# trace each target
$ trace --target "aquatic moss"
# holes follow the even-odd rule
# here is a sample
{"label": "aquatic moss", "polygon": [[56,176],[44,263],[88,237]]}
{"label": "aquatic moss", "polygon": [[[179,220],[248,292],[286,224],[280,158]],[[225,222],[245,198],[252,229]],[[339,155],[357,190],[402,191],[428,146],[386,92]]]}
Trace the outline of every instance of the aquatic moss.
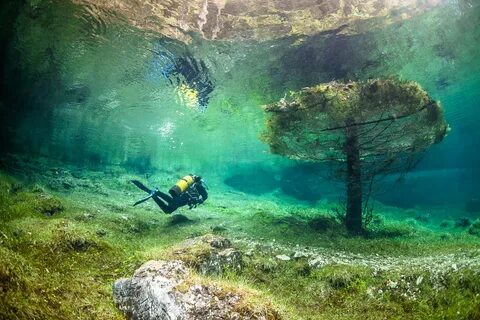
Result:
{"label": "aquatic moss", "polygon": [[20,257],[9,250],[0,247],[0,292],[4,295],[13,290],[23,290],[25,284],[22,275],[26,273],[26,261]]}
{"label": "aquatic moss", "polygon": [[309,221],[308,220],[308,225],[313,229],[317,231],[329,231],[340,230],[341,228],[339,223],[334,217],[328,216],[317,216],[319,217],[315,217]]}
{"label": "aquatic moss", "polygon": [[335,266],[323,268],[317,271],[317,275],[321,281],[324,281],[330,285],[330,287],[336,290],[344,290],[357,291],[363,288],[362,287],[361,283],[367,281],[366,278],[372,273],[368,269],[359,267],[347,266],[341,267]]}
{"label": "aquatic moss", "polygon": [[390,222],[386,223],[383,223],[373,226],[367,230],[367,237],[374,238],[388,238],[403,237],[407,237],[415,235],[419,231],[415,227],[408,223],[402,222]]}
{"label": "aquatic moss", "polygon": [[480,219],[476,219],[471,225],[468,231],[470,235],[480,236]]}
{"label": "aquatic moss", "polygon": [[[88,227],[78,225],[69,220],[45,217],[39,208],[39,204],[45,205],[44,199],[38,199],[39,195],[44,196],[44,192],[32,192],[30,188],[20,188],[23,190],[11,194],[1,203],[2,221],[0,228],[0,318],[5,319],[119,319],[117,312],[110,303],[110,281],[123,275],[126,270],[131,269],[132,259],[128,257],[123,249],[98,238]],[[10,180],[2,178],[0,182],[5,184]],[[48,199],[47,205],[42,207],[52,208]],[[63,201],[55,197],[55,203]],[[7,189],[1,189],[0,195]]]}
{"label": "aquatic moss", "polygon": [[280,307],[274,304],[270,298],[264,293],[254,289],[243,283],[233,282],[231,277],[235,275],[232,273],[224,272],[221,277],[207,277],[191,272],[188,278],[174,288],[176,291],[185,293],[193,286],[203,285],[213,291],[215,296],[221,299],[226,297],[235,295],[239,298],[233,307],[231,314],[232,318],[238,317],[248,319],[252,318],[256,319],[277,320],[283,319],[280,311]]}
{"label": "aquatic moss", "polygon": [[190,246],[173,248],[166,256],[172,259],[180,260],[186,263],[190,267],[195,268],[193,269],[198,269],[203,262],[208,258],[211,253],[211,246],[207,243],[203,242],[199,242]]}
{"label": "aquatic moss", "polygon": [[[0,277],[5,281],[8,294],[0,295],[0,318],[47,319],[122,319],[112,304],[111,285],[116,279],[129,275],[146,260],[169,257],[170,248],[194,234],[204,234],[220,223],[228,227],[226,234],[244,252],[252,248],[252,256],[245,254],[242,272],[227,271],[219,275],[203,278],[205,282],[222,281],[226,289],[240,287],[253,288],[260,298],[268,297],[279,310],[283,319],[375,319],[410,316],[414,318],[455,318],[456,312],[460,312],[459,318],[469,319],[478,307],[478,277],[473,273],[458,271],[458,276],[445,278],[443,290],[436,292],[427,272],[421,286],[423,294],[414,302],[401,297],[401,293],[369,296],[369,288],[384,289],[388,280],[396,280],[406,272],[409,278],[415,279],[420,275],[416,270],[375,275],[365,267],[335,265],[318,269],[309,265],[307,257],[288,261],[276,260],[277,250],[296,250],[296,245],[324,250],[352,252],[361,257],[378,254],[393,260],[400,256],[413,257],[451,253],[478,248],[478,238],[461,231],[444,240],[437,234],[428,232],[416,225],[397,222],[415,230],[412,234],[366,238],[347,237],[340,233],[320,233],[308,227],[307,222],[321,214],[328,214],[331,205],[320,202],[317,208],[282,205],[268,201],[259,203],[242,195],[240,201],[230,194],[224,195],[220,192],[210,206],[196,208],[195,214],[206,218],[193,220],[191,211],[182,212],[193,221],[187,224],[169,225],[170,217],[159,214],[156,209],[127,207],[123,185],[116,190],[109,178],[105,178],[105,185],[100,175],[94,177],[98,183],[111,190],[107,198],[86,187],[67,194],[55,193],[47,189],[41,192],[58,198],[65,207],[65,211],[48,218],[34,209],[37,194],[26,184],[17,192],[6,197],[7,202],[0,203],[0,208],[9,218],[0,222]],[[387,216],[391,208],[385,207],[381,213],[385,221],[376,227],[389,229],[391,221]],[[188,253],[194,266],[197,258],[206,252],[205,247]],[[131,232],[130,227],[137,224],[149,226],[140,232]],[[247,295],[246,306],[256,306],[255,298]],[[125,211],[119,213],[110,204],[125,205]],[[107,232],[102,237],[96,233],[100,230]],[[249,241],[254,241],[255,245],[250,246]]]}
{"label": "aquatic moss", "polygon": [[37,196],[35,205],[35,209],[39,212],[47,216],[51,216],[60,212],[61,212],[65,209],[63,205],[58,198],[47,195],[46,195],[42,193]]}

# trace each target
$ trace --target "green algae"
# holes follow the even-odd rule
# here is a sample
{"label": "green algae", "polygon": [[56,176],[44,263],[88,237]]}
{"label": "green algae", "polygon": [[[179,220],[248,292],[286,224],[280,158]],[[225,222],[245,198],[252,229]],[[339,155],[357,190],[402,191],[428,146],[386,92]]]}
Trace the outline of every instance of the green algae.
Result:
{"label": "green algae", "polygon": [[[1,205],[0,242],[1,316],[6,318],[37,319],[45,318],[58,319],[75,318],[122,319],[112,304],[111,285],[116,279],[129,275],[147,259],[165,259],[176,245],[186,239],[210,233],[216,226],[222,226],[222,234],[230,239],[244,254],[244,265],[241,271],[229,271],[203,280],[222,281],[226,285],[251,288],[272,301],[283,319],[352,319],[401,318],[408,314],[412,319],[429,317],[441,319],[455,317],[468,319],[478,314],[478,267],[462,267],[455,272],[452,265],[478,259],[478,238],[464,229],[450,228],[447,237],[422,224],[392,219],[396,215],[391,207],[381,207],[380,217],[371,225],[370,234],[364,237],[350,237],[331,213],[331,204],[325,203],[315,208],[280,204],[219,192],[203,206],[191,211],[181,211],[190,221],[186,224],[171,224],[171,217],[159,213],[153,204],[138,208],[131,208],[132,194],[128,195],[130,174],[116,169],[116,175],[102,178],[98,173],[84,171],[81,178],[72,178],[74,188],[57,192],[45,187],[51,178],[47,175],[37,177],[33,185],[21,178],[3,174],[0,181],[3,186],[0,196],[3,200]],[[65,209],[49,217],[36,209],[39,195],[58,200]],[[310,252],[325,257],[333,257],[340,262],[318,267],[307,257],[292,258],[294,252]],[[193,266],[206,250],[193,250],[187,254]],[[384,271],[376,271],[376,263],[394,262]],[[90,176],[95,177],[97,188],[81,182]],[[286,253],[291,259],[287,262],[275,257]],[[445,265],[444,269],[435,268],[443,258]],[[108,195],[97,193],[99,189],[109,189]],[[408,290],[407,281],[415,290]],[[417,285],[420,275],[424,280]]]}

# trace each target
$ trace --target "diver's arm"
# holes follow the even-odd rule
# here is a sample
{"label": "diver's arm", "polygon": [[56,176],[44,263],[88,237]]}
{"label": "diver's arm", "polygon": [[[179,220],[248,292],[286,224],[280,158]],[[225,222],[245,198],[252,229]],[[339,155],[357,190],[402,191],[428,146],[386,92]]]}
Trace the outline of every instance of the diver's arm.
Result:
{"label": "diver's arm", "polygon": [[203,184],[199,183],[196,187],[198,192],[202,198],[201,200],[202,204],[208,197],[208,194]]}

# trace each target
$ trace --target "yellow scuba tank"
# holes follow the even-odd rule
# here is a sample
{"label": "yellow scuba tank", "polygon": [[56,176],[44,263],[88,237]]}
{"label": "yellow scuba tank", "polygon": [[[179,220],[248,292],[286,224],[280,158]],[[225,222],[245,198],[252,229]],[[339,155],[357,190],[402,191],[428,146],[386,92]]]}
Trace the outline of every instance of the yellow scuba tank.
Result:
{"label": "yellow scuba tank", "polygon": [[182,178],[176,182],[176,183],[171,189],[170,187],[169,193],[177,196],[186,191],[194,182],[194,177],[191,175],[187,175]]}

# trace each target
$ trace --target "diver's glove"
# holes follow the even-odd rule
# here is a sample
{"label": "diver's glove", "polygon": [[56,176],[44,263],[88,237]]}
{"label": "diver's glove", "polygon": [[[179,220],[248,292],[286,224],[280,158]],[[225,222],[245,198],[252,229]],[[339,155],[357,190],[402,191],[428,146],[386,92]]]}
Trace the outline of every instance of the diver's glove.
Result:
{"label": "diver's glove", "polygon": [[188,202],[189,209],[192,209],[197,207],[197,205],[203,203],[203,200],[198,197],[191,196]]}

